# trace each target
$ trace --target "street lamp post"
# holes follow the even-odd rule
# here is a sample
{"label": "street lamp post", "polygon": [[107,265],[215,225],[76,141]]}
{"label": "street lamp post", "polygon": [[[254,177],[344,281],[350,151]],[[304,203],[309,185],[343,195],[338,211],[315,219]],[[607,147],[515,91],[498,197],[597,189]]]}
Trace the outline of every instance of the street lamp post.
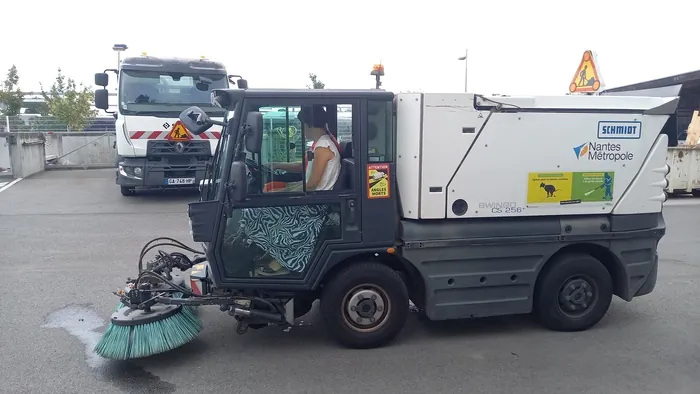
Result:
{"label": "street lamp post", "polygon": [[112,49],[117,52],[117,69],[119,69],[121,60],[121,52],[122,52],[128,49],[128,46],[125,44],[114,44]]}
{"label": "street lamp post", "polygon": [[458,60],[466,62],[465,63],[465,69],[464,86],[464,90],[466,94],[468,87],[467,83],[468,75],[468,49],[465,50],[465,55],[458,58]]}

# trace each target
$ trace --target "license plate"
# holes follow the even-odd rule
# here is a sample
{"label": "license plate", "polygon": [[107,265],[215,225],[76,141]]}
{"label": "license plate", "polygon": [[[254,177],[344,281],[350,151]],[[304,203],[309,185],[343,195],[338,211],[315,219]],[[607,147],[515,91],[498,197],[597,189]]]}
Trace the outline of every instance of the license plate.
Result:
{"label": "license plate", "polygon": [[194,184],[195,182],[195,178],[168,178],[165,182],[169,185],[187,185]]}

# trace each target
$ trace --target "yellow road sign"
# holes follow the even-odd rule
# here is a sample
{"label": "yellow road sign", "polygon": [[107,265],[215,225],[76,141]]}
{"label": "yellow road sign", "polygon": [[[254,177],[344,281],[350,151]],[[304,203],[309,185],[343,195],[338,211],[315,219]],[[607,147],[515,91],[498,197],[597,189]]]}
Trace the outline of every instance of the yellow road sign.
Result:
{"label": "yellow road sign", "polygon": [[579,66],[570,84],[569,89],[569,93],[592,93],[597,92],[602,89],[602,81],[600,77],[600,73],[596,63],[595,57],[592,51],[588,50],[584,52],[584,53]]}
{"label": "yellow road sign", "polygon": [[184,125],[178,120],[174,125],[167,137],[168,140],[175,141],[189,141],[192,137],[186,129]]}

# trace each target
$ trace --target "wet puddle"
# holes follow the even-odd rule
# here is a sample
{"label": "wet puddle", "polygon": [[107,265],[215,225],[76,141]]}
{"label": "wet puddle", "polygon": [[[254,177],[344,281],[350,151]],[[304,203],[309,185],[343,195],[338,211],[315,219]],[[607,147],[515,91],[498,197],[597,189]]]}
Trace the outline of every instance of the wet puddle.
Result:
{"label": "wet puddle", "polygon": [[85,347],[85,355],[87,364],[93,368],[98,368],[103,366],[109,361],[96,354],[92,351],[101,338],[102,332],[93,331],[105,326],[105,321],[93,311],[82,305],[69,305],[51,313],[46,318],[46,323],[41,327],[46,328],[61,328],[66,330],[67,332],[81,341]]}
{"label": "wet puddle", "polygon": [[107,323],[96,313],[86,305],[78,305],[72,304],[48,314],[43,328],[63,329],[76,338],[84,345],[85,360],[88,365],[99,372],[99,379],[113,384],[119,388],[131,393],[170,393],[175,392],[176,388],[175,384],[163,381],[157,376],[147,371],[132,362],[107,360],[93,352],[94,347],[99,342]]}

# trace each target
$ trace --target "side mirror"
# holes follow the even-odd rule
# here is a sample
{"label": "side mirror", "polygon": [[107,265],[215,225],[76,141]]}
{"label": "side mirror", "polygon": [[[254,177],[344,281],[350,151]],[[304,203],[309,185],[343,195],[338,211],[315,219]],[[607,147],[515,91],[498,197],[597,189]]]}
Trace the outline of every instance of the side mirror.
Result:
{"label": "side mirror", "polygon": [[185,126],[187,130],[196,135],[200,135],[207,130],[214,124],[209,117],[201,108],[194,106],[188,108],[180,113],[179,118]]}
{"label": "side mirror", "polygon": [[96,108],[101,109],[107,111],[109,107],[108,90],[106,89],[97,89],[94,93],[94,103]]}
{"label": "side mirror", "polygon": [[235,201],[243,201],[246,199],[247,191],[247,169],[246,165],[244,161],[234,161],[231,166],[231,171],[229,175],[229,186],[234,194],[230,197]]}
{"label": "side mirror", "polygon": [[263,126],[263,116],[261,112],[249,112],[246,121],[246,131],[245,144],[247,152],[260,153],[262,148],[263,132],[262,134]]}
{"label": "side mirror", "polygon": [[[237,85],[239,89],[248,89],[248,82],[240,76],[238,75],[228,75],[227,78],[230,84],[233,85]],[[236,78],[238,78],[237,82]]]}
{"label": "side mirror", "polygon": [[104,73],[96,73],[94,77],[95,85],[105,87],[108,85],[109,79],[108,74]]}

